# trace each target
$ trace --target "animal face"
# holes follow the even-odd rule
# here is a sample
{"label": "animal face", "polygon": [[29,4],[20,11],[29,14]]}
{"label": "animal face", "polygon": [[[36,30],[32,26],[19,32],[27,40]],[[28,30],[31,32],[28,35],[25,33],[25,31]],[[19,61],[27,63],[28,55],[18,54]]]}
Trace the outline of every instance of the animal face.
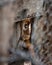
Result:
{"label": "animal face", "polygon": [[31,31],[31,22],[30,18],[28,19],[29,18],[25,19],[22,23],[23,23],[22,26],[22,36],[24,40],[26,40],[30,39]]}

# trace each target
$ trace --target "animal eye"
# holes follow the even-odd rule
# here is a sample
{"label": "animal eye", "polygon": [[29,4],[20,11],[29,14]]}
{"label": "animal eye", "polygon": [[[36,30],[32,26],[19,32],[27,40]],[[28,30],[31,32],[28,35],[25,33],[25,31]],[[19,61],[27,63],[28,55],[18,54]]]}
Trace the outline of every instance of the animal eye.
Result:
{"label": "animal eye", "polygon": [[24,24],[26,25],[23,27],[28,28],[28,24]]}

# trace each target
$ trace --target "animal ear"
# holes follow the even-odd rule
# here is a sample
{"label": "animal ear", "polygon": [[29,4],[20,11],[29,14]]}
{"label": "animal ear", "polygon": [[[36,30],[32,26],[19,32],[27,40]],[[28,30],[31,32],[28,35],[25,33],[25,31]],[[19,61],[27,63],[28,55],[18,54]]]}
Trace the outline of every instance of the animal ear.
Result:
{"label": "animal ear", "polygon": [[34,18],[30,18],[30,22],[33,23],[34,22]]}

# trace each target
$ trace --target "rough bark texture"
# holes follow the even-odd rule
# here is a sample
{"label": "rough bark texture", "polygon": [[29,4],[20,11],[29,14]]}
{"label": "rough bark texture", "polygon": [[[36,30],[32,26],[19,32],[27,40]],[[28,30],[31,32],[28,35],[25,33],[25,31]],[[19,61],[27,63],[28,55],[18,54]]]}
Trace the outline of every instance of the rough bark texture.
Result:
{"label": "rough bark texture", "polygon": [[[8,54],[8,50],[11,46],[10,47],[11,43],[9,43],[9,40],[12,38],[13,34],[14,30],[15,32],[14,27],[14,25],[17,19],[17,21],[18,21],[23,19],[27,17],[28,16],[30,16],[34,14],[34,12],[35,14],[36,12],[34,21],[32,25],[32,30],[31,41],[35,48],[35,52],[36,54],[35,55],[36,63],[34,64],[38,65],[42,65],[42,63],[43,61],[43,64],[48,65],[52,65],[52,50],[51,52],[52,44],[52,11],[51,13],[52,9],[52,0],[46,0],[46,1],[42,0],[14,0],[16,1],[12,0],[0,0],[0,56],[8,57],[9,53]],[[17,33],[18,38],[17,36],[17,42],[18,42],[20,35],[19,33],[21,33],[19,24],[17,27],[18,33],[17,31],[18,35]],[[16,45],[16,37],[14,37],[12,43],[14,44],[12,44],[15,49]],[[7,65],[7,63],[1,63],[0,65]],[[43,6],[43,1],[44,1],[44,8],[42,8]],[[41,18],[40,15],[43,15]],[[37,18],[40,17],[39,19]]]}

